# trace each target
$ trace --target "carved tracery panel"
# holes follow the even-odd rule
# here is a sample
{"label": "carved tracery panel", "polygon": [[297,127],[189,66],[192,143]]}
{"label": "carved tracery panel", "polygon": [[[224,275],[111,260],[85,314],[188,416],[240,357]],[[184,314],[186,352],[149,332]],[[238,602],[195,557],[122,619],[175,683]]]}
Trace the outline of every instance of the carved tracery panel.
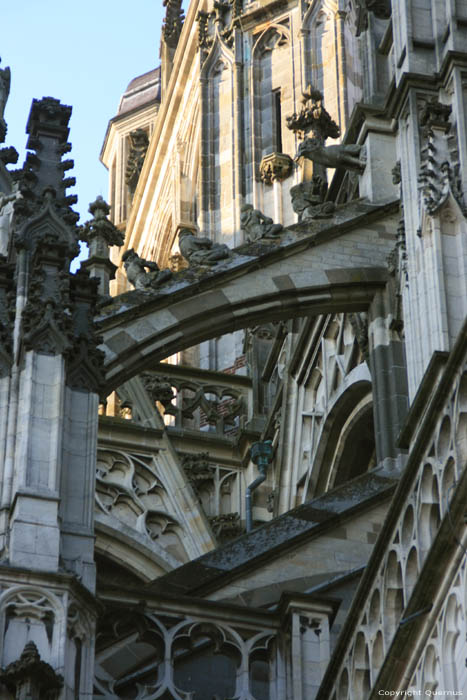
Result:
{"label": "carved tracery panel", "polygon": [[176,550],[181,544],[182,531],[178,520],[172,511],[170,499],[158,473],[154,458],[146,455],[129,454],[122,451],[100,449],[98,453],[96,480],[96,510],[116,519],[120,522],[151,540],[156,540],[167,550]]}

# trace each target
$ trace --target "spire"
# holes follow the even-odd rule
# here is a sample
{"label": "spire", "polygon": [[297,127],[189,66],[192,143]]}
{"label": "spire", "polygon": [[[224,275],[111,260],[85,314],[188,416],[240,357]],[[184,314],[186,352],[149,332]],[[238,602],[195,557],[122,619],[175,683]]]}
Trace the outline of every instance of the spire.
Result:
{"label": "spire", "polygon": [[75,177],[64,178],[64,173],[75,165],[72,160],[62,160],[63,155],[71,150],[71,144],[67,141],[69,132],[68,123],[73,109],[50,97],[46,97],[41,100],[33,100],[26,131],[29,136],[27,143],[28,153],[22,168],[11,173],[18,184],[20,195],[14,205],[14,226],[17,246],[23,246],[33,252],[41,234],[39,220],[46,210],[56,220],[58,235],[61,241],[67,245],[67,257],[71,260],[79,251],[77,221],[80,217],[71,207],[77,200],[77,195],[66,195],[67,188],[76,185]]}

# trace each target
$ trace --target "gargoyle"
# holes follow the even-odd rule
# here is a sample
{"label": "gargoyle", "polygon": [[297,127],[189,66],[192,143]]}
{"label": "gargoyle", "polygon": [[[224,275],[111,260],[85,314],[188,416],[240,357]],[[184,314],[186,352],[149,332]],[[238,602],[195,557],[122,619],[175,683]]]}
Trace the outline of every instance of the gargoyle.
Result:
{"label": "gargoyle", "polygon": [[297,161],[302,157],[306,158],[322,165],[328,168],[337,168],[341,167],[350,170],[361,172],[365,169],[365,162],[359,159],[362,148],[362,146],[356,144],[324,146],[315,138],[305,138],[300,145],[294,160]]}

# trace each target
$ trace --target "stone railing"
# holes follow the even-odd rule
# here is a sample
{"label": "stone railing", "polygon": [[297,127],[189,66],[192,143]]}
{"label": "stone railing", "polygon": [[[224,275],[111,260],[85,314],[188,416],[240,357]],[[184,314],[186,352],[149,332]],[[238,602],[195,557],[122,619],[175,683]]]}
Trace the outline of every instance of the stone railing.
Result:
{"label": "stone railing", "polygon": [[177,365],[159,364],[157,369],[142,374],[142,380],[147,393],[165,416],[174,416],[173,426],[180,428],[184,427],[215,432],[219,435],[230,434],[237,431],[243,421],[251,417],[251,381],[246,377],[203,370]]}
{"label": "stone railing", "polygon": [[[464,662],[467,650],[464,625],[466,612],[465,589],[467,576],[465,558],[465,501],[467,489],[467,351],[465,340],[461,337],[449,357],[446,353],[435,354],[413,405],[401,439],[403,447],[410,448],[409,459],[384,526],[362,581],[317,699],[355,700],[378,697],[378,691],[385,689],[420,692],[462,688],[467,679]],[[426,641],[419,646],[421,634]],[[444,563],[441,571],[439,565],[440,557]]]}
{"label": "stone railing", "polygon": [[[202,698],[235,698],[239,700],[259,700],[263,698],[304,700],[313,696],[322,673],[323,661],[329,657],[329,620],[335,604],[313,600],[308,596],[285,594],[275,612],[254,610],[239,606],[218,604],[210,601],[155,597],[146,589],[144,606],[140,606],[137,593],[130,602],[116,588],[103,591],[103,599],[109,612],[100,624],[96,654],[95,696],[113,700],[123,697],[132,697],[136,700],[152,700],[169,697],[175,700],[188,700],[194,696]],[[122,605],[131,610],[125,614]]]}

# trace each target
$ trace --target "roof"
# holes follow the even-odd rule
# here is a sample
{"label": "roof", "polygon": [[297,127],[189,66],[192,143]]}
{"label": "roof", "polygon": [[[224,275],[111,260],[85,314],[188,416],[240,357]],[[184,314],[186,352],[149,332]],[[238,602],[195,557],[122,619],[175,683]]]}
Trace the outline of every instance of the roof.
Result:
{"label": "roof", "polygon": [[124,114],[156,101],[160,103],[160,66],[148,72],[135,78],[130,82],[121,98],[117,112],[117,116]]}
{"label": "roof", "polygon": [[386,474],[380,468],[362,475],[305,504],[298,507],[236,539],[185,564],[146,585],[146,590],[157,593],[169,590],[179,595],[193,595],[203,597],[207,592],[220,587],[227,581],[248,569],[254,568],[266,560],[279,555],[305,539],[316,536],[324,530],[337,525],[357,511],[363,510],[382,500],[390,499],[397,483],[397,476]]}

